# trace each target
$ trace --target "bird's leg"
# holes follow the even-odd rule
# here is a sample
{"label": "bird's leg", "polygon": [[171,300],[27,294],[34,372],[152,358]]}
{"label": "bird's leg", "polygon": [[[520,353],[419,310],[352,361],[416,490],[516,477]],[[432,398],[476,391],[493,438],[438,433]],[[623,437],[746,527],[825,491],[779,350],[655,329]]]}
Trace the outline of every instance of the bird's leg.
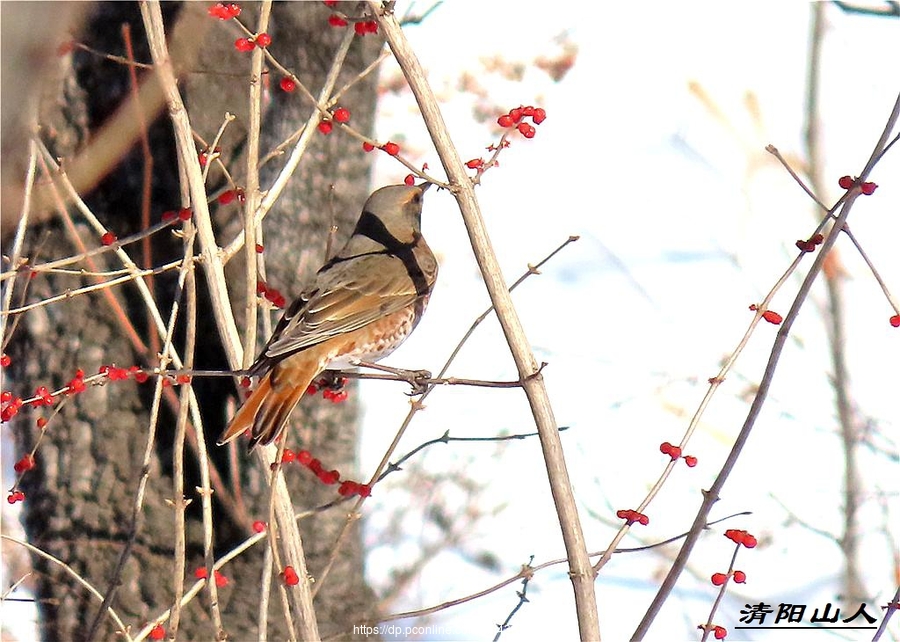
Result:
{"label": "bird's leg", "polygon": [[397,368],[375,363],[360,361],[357,365],[389,373],[398,377],[410,384],[412,390],[408,395],[413,396],[423,394],[427,388],[426,381],[431,379],[431,372],[427,370],[412,370]]}

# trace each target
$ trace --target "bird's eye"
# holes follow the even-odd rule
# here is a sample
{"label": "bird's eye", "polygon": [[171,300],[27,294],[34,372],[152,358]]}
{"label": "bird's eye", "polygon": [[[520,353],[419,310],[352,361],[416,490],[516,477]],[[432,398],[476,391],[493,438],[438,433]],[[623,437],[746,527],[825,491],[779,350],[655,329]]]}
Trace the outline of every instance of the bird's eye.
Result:
{"label": "bird's eye", "polygon": [[421,203],[422,201],[422,195],[421,193],[417,193],[415,194],[414,194],[411,200],[412,203],[417,204]]}

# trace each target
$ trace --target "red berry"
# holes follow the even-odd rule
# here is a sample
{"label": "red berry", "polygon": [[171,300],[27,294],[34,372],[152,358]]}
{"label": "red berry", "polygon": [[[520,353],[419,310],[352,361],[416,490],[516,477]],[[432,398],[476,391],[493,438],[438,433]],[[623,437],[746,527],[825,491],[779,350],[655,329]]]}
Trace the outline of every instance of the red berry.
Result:
{"label": "red berry", "polygon": [[354,24],[354,28],[357,35],[362,36],[366,35],[368,33],[377,33],[378,26],[376,21],[368,21],[366,22],[358,22]]}
{"label": "red berry", "polygon": [[518,123],[521,119],[523,115],[523,108],[519,107],[520,108],[515,108],[510,110],[508,115],[512,120],[513,122]]}
{"label": "red berry", "polygon": [[817,233],[810,237],[809,241],[813,243],[814,245],[818,245],[822,243],[824,239],[824,238],[823,234],[819,233]]}
{"label": "red berry", "polygon": [[768,310],[763,313],[762,317],[768,322],[772,324],[776,325],[780,324],[783,320],[782,316],[776,312]]}
{"label": "red berry", "polygon": [[324,135],[330,134],[333,128],[333,125],[331,121],[326,120],[319,123],[317,127],[320,133]]}
{"label": "red berry", "polygon": [[399,145],[393,142],[387,142],[381,147],[385,152],[392,156],[395,156],[399,154],[400,149]]}
{"label": "red berry", "polygon": [[268,47],[271,44],[272,40],[271,36],[265,32],[256,36],[255,41],[256,45],[262,48]]}
{"label": "red berry", "polygon": [[294,91],[296,88],[296,82],[291,78],[286,76],[281,79],[280,84],[280,88],[284,91],[289,93]]}
{"label": "red berry", "polygon": [[853,184],[853,179],[850,175],[845,175],[840,178],[838,182],[839,186],[843,189],[849,189]]}
{"label": "red berry", "polygon": [[231,17],[235,17],[239,16],[241,12],[241,8],[239,4],[235,3],[230,3],[225,7],[227,7]]}
{"label": "red berry", "polygon": [[368,484],[362,484],[358,486],[357,494],[361,497],[370,497],[372,489]]}
{"label": "red berry", "polygon": [[810,241],[799,239],[795,243],[796,247],[806,253],[815,251],[815,244]]}
{"label": "red berry", "polygon": [[286,566],[281,574],[283,578],[285,584],[289,586],[296,586],[299,582],[299,577],[295,571],[292,566]]}
{"label": "red berry", "polygon": [[149,633],[149,638],[153,640],[161,640],[165,639],[166,633],[165,628],[161,624],[157,624]]}
{"label": "red berry", "polygon": [[338,494],[345,497],[355,495],[358,489],[359,484],[355,482],[347,480],[347,481],[342,482],[338,490]]}
{"label": "red berry", "polygon": [[546,118],[546,111],[542,108],[535,108],[532,115],[532,121],[538,125],[543,122]]}
{"label": "red berry", "polygon": [[176,211],[170,210],[164,212],[161,217],[162,222],[170,222],[176,220],[178,215]]}
{"label": "red berry", "polygon": [[308,450],[302,450],[297,452],[297,461],[302,465],[308,466],[311,462],[313,458],[311,454]]}
{"label": "red berry", "polygon": [[334,403],[340,403],[344,401],[348,398],[349,394],[347,390],[335,391],[330,400]]}
{"label": "red berry", "polygon": [[234,200],[236,195],[234,190],[227,190],[217,197],[217,202],[221,205],[225,205],[230,204]]}
{"label": "red berry", "polygon": [[697,465],[698,461],[697,457],[688,455],[684,456],[685,464],[689,467],[694,467]]}
{"label": "red berry", "polygon": [[21,473],[26,472],[30,470],[35,467],[35,462],[34,457],[30,454],[26,454],[14,464],[14,471],[17,473]]}
{"label": "red berry", "polygon": [[504,128],[508,128],[513,126],[514,122],[512,118],[508,115],[504,115],[499,117],[497,121],[498,125]]}
{"label": "red berry", "polygon": [[176,379],[178,384],[187,384],[191,382],[191,376],[186,374],[180,374],[182,375],[178,375]]}
{"label": "red berry", "polygon": [[261,244],[256,243],[255,248],[256,253],[260,254],[264,252],[264,246]]}
{"label": "red berry", "polygon": [[209,17],[217,18],[221,20],[229,20],[232,16],[228,8],[221,2],[214,4],[207,9]]}
{"label": "red berry", "polygon": [[282,455],[282,463],[291,463],[296,459],[296,454],[290,449],[285,448]]}
{"label": "red berry", "polygon": [[368,142],[363,142],[362,146],[365,152],[370,152],[374,150],[375,146]]}
{"label": "red berry", "polygon": [[410,173],[404,179],[404,184],[408,186],[413,186],[415,183],[415,179],[414,175]]}
{"label": "red berry", "polygon": [[109,246],[116,242],[117,238],[112,232],[107,231],[101,236],[101,241],[104,246]]}
{"label": "red berry", "polygon": [[214,577],[215,583],[217,587],[221,588],[227,585],[229,581],[227,577],[221,574],[218,570],[214,570]]}
{"label": "red berry", "polygon": [[477,159],[471,159],[465,163],[467,168],[474,169],[479,169],[483,167],[484,163],[483,159],[479,158]]}
{"label": "red berry", "polygon": [[255,47],[255,43],[247,38],[243,37],[237,39],[234,44],[235,48],[240,52],[244,52],[244,53],[252,51]]}
{"label": "red berry", "polygon": [[2,354],[1,356],[0,354],[0,367],[8,367],[11,363],[11,358],[10,356],[6,354]]}
{"label": "red berry", "polygon": [[178,218],[182,221],[187,221],[191,219],[192,215],[192,210],[189,208],[182,208],[178,213]]}
{"label": "red berry", "polygon": [[252,529],[257,533],[263,533],[266,529],[266,523],[260,520],[258,520],[253,522]]}
{"label": "red berry", "polygon": [[328,19],[328,23],[333,27],[343,27],[348,25],[347,21],[343,19],[343,18],[336,14],[331,14]]}
{"label": "red berry", "polygon": [[720,573],[714,573],[711,577],[712,584],[716,586],[720,586],[724,584],[727,578],[726,574]]}
{"label": "red berry", "polygon": [[350,111],[343,107],[338,107],[333,113],[334,120],[340,123],[347,123],[350,119]]}
{"label": "red berry", "polygon": [[12,398],[12,394],[9,390],[1,392],[0,395],[0,402],[5,403],[9,402]]}
{"label": "red berry", "polygon": [[889,322],[892,327],[900,327],[900,314],[898,314],[890,317]]}
{"label": "red berry", "polygon": [[194,574],[195,579],[204,579],[208,576],[206,567],[199,567],[195,569]]}
{"label": "red berry", "polygon": [[741,543],[747,548],[755,548],[758,542],[756,538],[752,535],[746,532]]}
{"label": "red berry", "polygon": [[643,514],[639,513],[637,513],[638,517],[637,521],[641,524],[644,525],[648,525],[649,523],[649,517]]}
{"label": "red berry", "polygon": [[878,186],[875,182],[864,182],[861,186],[861,190],[862,194],[866,195],[870,195],[874,193]]}
{"label": "red berry", "polygon": [[718,626],[714,626],[714,635],[715,639],[720,640],[724,639],[727,635],[727,631],[724,627]]}
{"label": "red berry", "polygon": [[526,138],[533,138],[536,132],[535,128],[532,125],[525,122],[520,122],[517,126],[518,131]]}
{"label": "red berry", "polygon": [[261,280],[257,282],[257,289],[256,287],[257,294],[263,294],[267,293],[268,288],[265,282]]}
{"label": "red berry", "polygon": [[746,579],[746,574],[742,571],[736,569],[733,573],[733,578],[736,583],[745,583]]}

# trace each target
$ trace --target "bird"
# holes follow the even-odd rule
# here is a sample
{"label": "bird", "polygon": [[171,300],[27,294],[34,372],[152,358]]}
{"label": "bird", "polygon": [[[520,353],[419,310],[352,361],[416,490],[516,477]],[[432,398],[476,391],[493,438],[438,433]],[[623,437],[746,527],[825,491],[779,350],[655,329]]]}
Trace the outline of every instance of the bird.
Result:
{"label": "bird", "polygon": [[221,446],[250,430],[249,452],[258,444],[269,445],[282,434],[289,417],[311,383],[323,370],[351,367],[362,361],[375,361],[389,354],[405,340],[417,325],[424,312],[437,278],[439,263],[420,232],[423,194],[433,184],[426,182],[418,185],[391,185],[378,189],[369,196],[352,233],[345,245],[317,271],[314,282],[290,304],[259,356],[246,373],[252,377],[261,377],[257,386],[236,413],[216,443]]}

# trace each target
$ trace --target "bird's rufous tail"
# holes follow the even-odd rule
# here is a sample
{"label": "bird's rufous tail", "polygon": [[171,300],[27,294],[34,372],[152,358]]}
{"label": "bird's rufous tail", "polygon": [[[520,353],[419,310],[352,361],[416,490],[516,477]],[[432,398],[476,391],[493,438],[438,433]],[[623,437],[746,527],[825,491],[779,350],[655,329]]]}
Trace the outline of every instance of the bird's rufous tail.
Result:
{"label": "bird's rufous tail", "polygon": [[217,445],[224,445],[250,429],[251,435],[247,450],[252,450],[257,443],[269,444],[281,434],[289,416],[321,368],[315,359],[299,359],[295,357],[278,364],[263,377],[256,388],[234,416],[228,426],[217,441]]}

